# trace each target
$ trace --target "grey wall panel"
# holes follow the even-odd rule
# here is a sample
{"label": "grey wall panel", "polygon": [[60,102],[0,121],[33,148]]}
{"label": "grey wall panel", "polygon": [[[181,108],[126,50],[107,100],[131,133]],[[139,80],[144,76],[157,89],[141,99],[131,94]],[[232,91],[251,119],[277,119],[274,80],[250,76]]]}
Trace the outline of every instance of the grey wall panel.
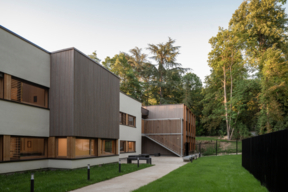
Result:
{"label": "grey wall panel", "polygon": [[65,51],[53,53],[51,55],[51,82],[49,102],[50,110],[50,136],[72,136],[74,133],[73,128],[74,130],[74,120],[73,122],[74,114],[74,80],[74,50],[70,49]]}
{"label": "grey wall panel", "polygon": [[81,53],[75,50],[75,68],[74,91],[75,97],[74,104],[75,108],[74,113],[74,131],[75,136],[84,137],[95,137],[115,139],[119,139],[119,121],[118,123],[119,115],[119,78],[104,69]]}
{"label": "grey wall panel", "polygon": [[16,36],[4,29],[0,27],[0,59],[1,57],[0,66],[0,71],[11,75],[46,87],[50,87],[50,54],[46,52]]}
{"label": "grey wall panel", "polygon": [[144,106],[142,107],[148,110],[149,110],[149,114],[147,119],[151,119],[168,118],[184,118],[183,114],[184,110],[184,104],[172,104],[170,105],[160,105],[148,106]]}

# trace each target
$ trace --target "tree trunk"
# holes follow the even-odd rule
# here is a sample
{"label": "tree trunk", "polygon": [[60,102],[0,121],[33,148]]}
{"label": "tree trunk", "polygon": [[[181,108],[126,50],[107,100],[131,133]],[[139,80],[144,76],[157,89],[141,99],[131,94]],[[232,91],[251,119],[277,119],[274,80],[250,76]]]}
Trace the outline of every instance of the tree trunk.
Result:
{"label": "tree trunk", "polygon": [[223,80],[224,86],[224,102],[225,112],[226,122],[227,134],[229,141],[230,139],[230,130],[228,118],[227,102],[226,86],[226,69],[224,65],[223,69],[224,77],[224,82]]}

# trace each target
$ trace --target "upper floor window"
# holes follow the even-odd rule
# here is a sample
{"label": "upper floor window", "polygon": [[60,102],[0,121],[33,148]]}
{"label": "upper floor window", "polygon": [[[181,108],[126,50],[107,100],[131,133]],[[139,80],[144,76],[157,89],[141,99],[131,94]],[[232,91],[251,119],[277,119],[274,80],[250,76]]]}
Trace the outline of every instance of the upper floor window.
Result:
{"label": "upper floor window", "polygon": [[48,107],[48,89],[25,82],[16,78],[12,77],[11,82],[11,100],[14,101],[29,104],[42,107]]}
{"label": "upper floor window", "polygon": [[0,72],[0,99],[3,99],[4,95],[4,74]]}
{"label": "upper floor window", "polygon": [[121,112],[119,112],[119,123],[125,125],[126,125],[126,114]]}
{"label": "upper floor window", "polygon": [[136,124],[135,119],[137,119],[133,116],[129,115],[128,118],[128,125],[130,126],[134,126],[135,127],[136,126],[135,122]]}

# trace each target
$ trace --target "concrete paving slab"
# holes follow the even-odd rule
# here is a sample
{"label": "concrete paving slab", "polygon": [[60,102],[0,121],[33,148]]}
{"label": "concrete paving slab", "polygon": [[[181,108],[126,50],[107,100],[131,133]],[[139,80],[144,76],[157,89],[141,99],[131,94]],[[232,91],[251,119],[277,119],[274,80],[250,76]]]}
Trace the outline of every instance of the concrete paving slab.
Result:
{"label": "concrete paving slab", "polygon": [[[155,166],[147,168],[131,173],[121,176],[108,180],[94,184],[75,190],[75,192],[94,192],[101,191],[126,192],[132,191],[136,189],[162,177],[172,171],[186,164],[186,162],[183,162],[183,159],[179,157],[166,157],[160,156],[162,157],[152,157],[152,162]],[[141,163],[146,163],[146,161],[141,161]],[[120,162],[126,162],[126,159]]]}

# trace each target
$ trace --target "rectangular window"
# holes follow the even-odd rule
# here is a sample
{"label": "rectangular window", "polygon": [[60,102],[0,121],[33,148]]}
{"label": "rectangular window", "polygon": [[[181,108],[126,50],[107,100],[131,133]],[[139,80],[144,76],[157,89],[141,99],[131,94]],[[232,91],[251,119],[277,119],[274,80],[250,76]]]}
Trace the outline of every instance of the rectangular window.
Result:
{"label": "rectangular window", "polygon": [[11,137],[10,140],[10,160],[17,160],[30,159],[45,158],[45,139],[43,138],[39,138],[19,137]]}
{"label": "rectangular window", "polygon": [[115,154],[115,144],[116,144],[114,140],[102,140],[101,147],[101,154],[104,155],[110,155]]}
{"label": "rectangular window", "polygon": [[62,157],[67,157],[67,138],[58,138],[57,141],[58,139],[57,146],[57,156]]}
{"label": "rectangular window", "polygon": [[75,156],[78,157],[88,156],[92,156],[96,155],[94,153],[95,149],[94,148],[94,144],[95,140],[93,139],[76,139],[75,144]]}
{"label": "rectangular window", "polygon": [[135,152],[135,142],[133,142],[129,141],[128,144],[128,152]]}
{"label": "rectangular window", "polygon": [[128,125],[131,126],[135,127],[136,123],[135,125],[135,120],[136,118],[130,115],[128,117]]}
{"label": "rectangular window", "polygon": [[125,152],[125,147],[126,149],[125,143],[127,142],[123,141],[120,141],[120,152]]}
{"label": "rectangular window", "polygon": [[119,112],[119,123],[123,125],[126,125],[126,114],[121,112]]}
{"label": "rectangular window", "polygon": [[0,73],[0,99],[3,99],[4,95],[4,75],[1,71]]}
{"label": "rectangular window", "polygon": [[29,104],[42,107],[48,107],[48,89],[25,82],[13,77],[12,76],[11,85],[11,100],[18,102]]}

